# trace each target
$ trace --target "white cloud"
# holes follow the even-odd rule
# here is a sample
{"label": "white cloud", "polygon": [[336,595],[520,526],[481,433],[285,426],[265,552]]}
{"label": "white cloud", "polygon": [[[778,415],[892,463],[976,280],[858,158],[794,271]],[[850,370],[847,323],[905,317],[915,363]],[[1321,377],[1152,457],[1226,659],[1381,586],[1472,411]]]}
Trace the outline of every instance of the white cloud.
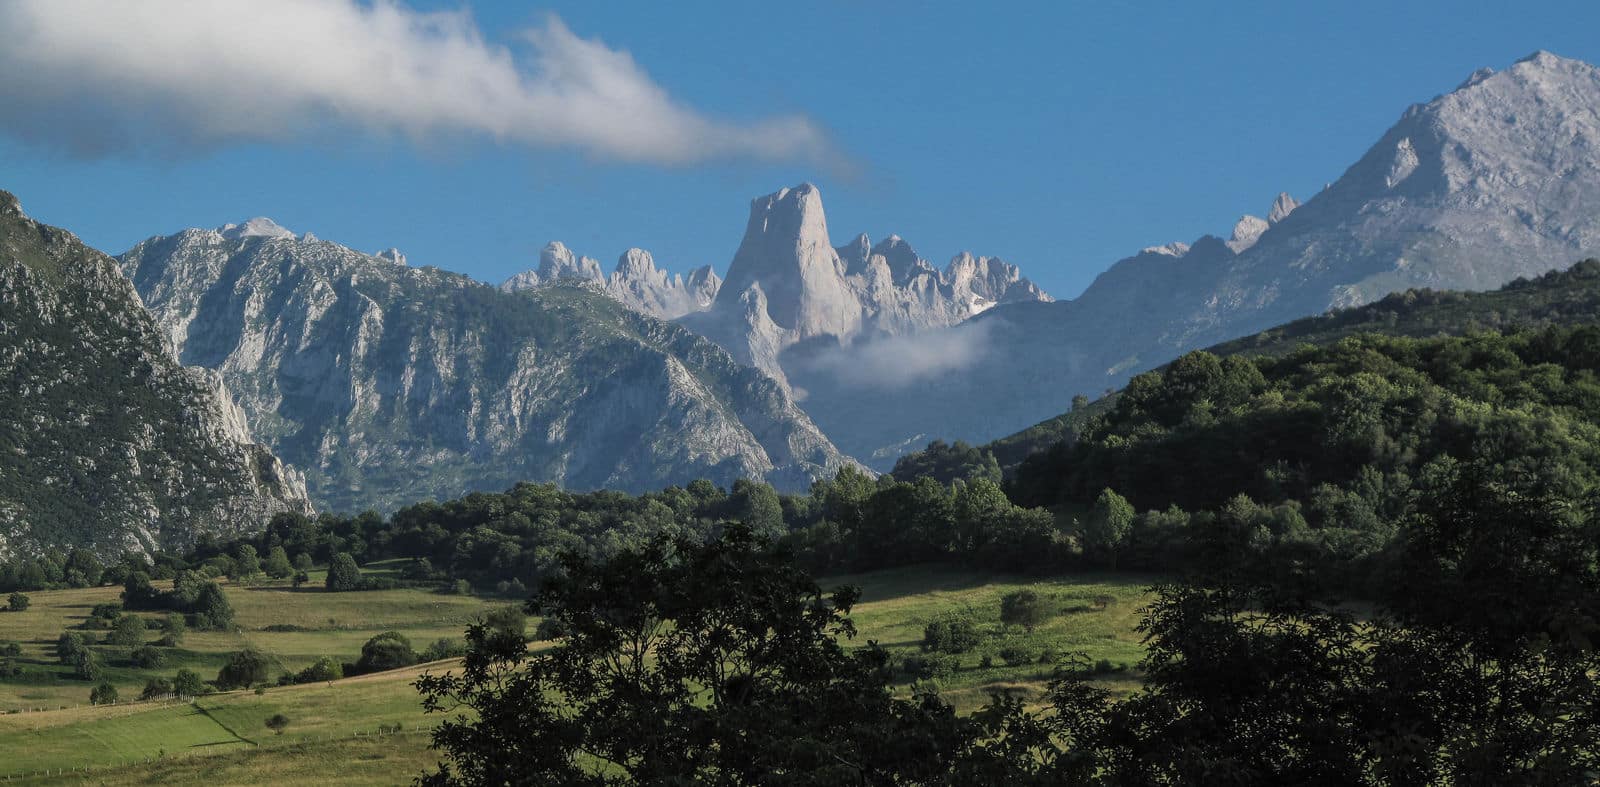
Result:
{"label": "white cloud", "polygon": [[994,325],[993,320],[964,323],[951,328],[908,336],[885,337],[829,349],[804,362],[808,371],[825,375],[842,388],[893,391],[930,378],[961,373],[976,363],[988,350]]}
{"label": "white cloud", "polygon": [[604,159],[681,165],[716,158],[806,159],[825,163],[833,157],[822,131],[803,116],[775,117],[747,123],[713,119],[675,100],[625,52],[574,34],[556,17],[522,35],[527,46],[510,47],[487,41],[467,13],[421,13],[389,0],[3,0],[0,14],[0,130],[79,155],[101,155],[133,148],[152,148],[171,153],[232,144],[314,138],[350,128],[423,140],[474,135],[516,145],[574,148]]}

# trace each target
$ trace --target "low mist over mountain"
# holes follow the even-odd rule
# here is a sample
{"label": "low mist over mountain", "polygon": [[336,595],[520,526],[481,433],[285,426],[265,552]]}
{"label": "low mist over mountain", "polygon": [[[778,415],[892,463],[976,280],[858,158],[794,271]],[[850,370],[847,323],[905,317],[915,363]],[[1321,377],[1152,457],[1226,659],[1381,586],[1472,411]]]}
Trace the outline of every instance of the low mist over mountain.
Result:
{"label": "low mist over mountain", "polygon": [[[398,251],[369,255],[258,219],[213,230],[194,229],[141,242],[119,260],[185,363],[214,368],[233,391],[256,433],[307,474],[313,500],[330,509],[391,508],[425,498],[451,498],[472,490],[499,490],[521,481],[554,481],[573,488],[649,489],[705,477],[725,485],[740,477],[765,479],[783,488],[802,488],[847,462],[778,384],[682,328],[627,308],[585,286],[556,286],[510,293],[432,267],[407,267]],[[550,251],[546,270],[554,280],[573,260]]]}
{"label": "low mist over mountain", "polygon": [[1280,195],[1264,219],[1245,217],[1227,240],[1213,236],[1151,248],[1116,263],[1075,300],[1000,306],[954,328],[919,338],[929,347],[954,348],[963,361],[934,376],[887,381],[840,372],[873,366],[872,344],[858,345],[854,355],[790,380],[810,394],[805,406],[845,451],[886,464],[900,446],[932,436],[981,440],[1005,434],[1066,410],[1073,394],[1097,394],[1186,351],[1337,307],[1359,305],[1405,288],[1486,289],[1562,267],[1600,252],[1600,69],[1541,51],[1500,73],[1482,69],[1450,93],[1413,107],[1344,175],[1302,205]]}
{"label": "low mist over mountain", "polygon": [[269,515],[282,511],[310,512],[302,478],[252,439],[242,412],[233,404],[215,372],[182,367],[172,358],[161,333],[112,259],[83,245],[73,234],[29,220],[12,194],[0,192],[0,408],[6,415],[0,422],[0,558],[58,547],[87,547],[106,556],[187,549],[203,534],[230,536],[257,530]]}

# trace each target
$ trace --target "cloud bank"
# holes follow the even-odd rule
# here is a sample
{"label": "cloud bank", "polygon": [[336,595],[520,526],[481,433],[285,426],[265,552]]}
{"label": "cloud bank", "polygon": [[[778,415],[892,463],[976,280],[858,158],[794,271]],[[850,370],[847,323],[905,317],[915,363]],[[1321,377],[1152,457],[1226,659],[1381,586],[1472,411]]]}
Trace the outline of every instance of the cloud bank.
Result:
{"label": "cloud bank", "polygon": [[576,35],[554,16],[541,27],[523,32],[516,48],[487,41],[467,13],[422,13],[388,0],[74,0],[3,0],[0,14],[0,131],[76,155],[99,156],[140,148],[176,153],[228,145],[313,138],[351,129],[425,140],[462,136],[486,138],[513,145],[578,149],[596,158],[673,165],[728,158],[828,160],[834,157],[820,128],[802,116],[775,117],[746,123],[711,118],[675,100],[625,52]]}
{"label": "cloud bank", "polygon": [[931,378],[962,373],[977,362],[988,350],[994,325],[992,320],[966,323],[950,328],[907,336],[883,337],[827,350],[804,362],[808,372],[825,375],[842,388],[895,391]]}

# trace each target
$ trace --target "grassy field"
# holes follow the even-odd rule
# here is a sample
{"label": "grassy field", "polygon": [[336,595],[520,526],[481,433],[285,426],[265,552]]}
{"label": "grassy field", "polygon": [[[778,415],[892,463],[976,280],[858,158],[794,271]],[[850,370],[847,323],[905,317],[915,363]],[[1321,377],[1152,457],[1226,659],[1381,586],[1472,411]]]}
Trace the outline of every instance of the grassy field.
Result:
{"label": "grassy field", "polygon": [[[116,599],[116,588],[35,592],[29,612],[0,614],[0,639],[24,640],[31,675],[25,684],[0,682],[0,709],[67,705],[65,709],[0,714],[0,779],[69,783],[297,783],[386,784],[405,782],[435,761],[424,736],[433,721],[422,714],[411,682],[426,669],[449,669],[451,661],[326,683],[214,694],[189,703],[127,703],[98,707],[84,705],[89,687],[48,662],[50,647],[61,630],[84,618],[93,604]],[[864,596],[854,612],[860,645],[874,640],[899,657],[919,655],[923,626],[940,616],[963,615],[986,633],[980,647],[954,657],[957,669],[936,679],[942,693],[964,713],[982,705],[992,691],[1015,691],[1034,698],[1051,676],[1054,658],[1081,651],[1091,661],[1133,666],[1143,654],[1136,627],[1148,579],[1134,576],[1087,574],[1040,579],[921,567],[826,579],[823,585],[857,584]],[[250,643],[272,654],[285,669],[297,669],[324,653],[352,661],[365,639],[381,630],[403,630],[419,648],[440,636],[458,636],[466,622],[498,602],[410,590],[334,594],[269,587],[226,587],[242,630],[232,633],[189,633],[182,662],[156,672],[167,674],[188,663],[210,679],[223,655]],[[1000,597],[1023,587],[1041,594],[1056,614],[1032,633],[999,625]],[[112,670],[125,698],[135,696],[148,673],[118,666]],[[1107,673],[1099,678],[1112,689],[1131,689],[1139,680],[1132,669]],[[1007,647],[1038,655],[1030,663],[1009,665],[997,655]],[[263,725],[276,712],[290,717],[290,726],[278,736]],[[266,625],[297,625],[307,631],[261,631]]]}
{"label": "grassy field", "polygon": [[[324,593],[319,573],[307,587],[294,591],[287,582],[223,586],[235,613],[236,630],[223,632],[189,631],[179,647],[165,650],[168,663],[158,670],[141,670],[128,665],[125,648],[97,646],[107,679],[125,700],[137,697],[147,679],[157,675],[172,676],[180,667],[194,670],[207,680],[214,677],[228,654],[250,646],[273,657],[277,671],[298,671],[323,656],[354,662],[366,640],[383,631],[396,630],[408,636],[418,651],[440,637],[460,638],[466,625],[485,610],[508,602],[406,589],[349,593]],[[74,678],[69,667],[55,663],[54,644],[63,631],[81,627],[96,604],[120,601],[120,587],[89,588],[28,593],[32,603],[27,611],[0,613],[0,641],[12,640],[22,643],[24,676],[0,679],[0,714],[17,710],[57,709],[87,704],[91,683]],[[140,613],[153,628],[164,614]],[[267,626],[293,626],[303,630],[266,631]],[[84,633],[97,642],[104,631],[88,631]],[[154,642],[160,634],[152,629],[146,640]]]}

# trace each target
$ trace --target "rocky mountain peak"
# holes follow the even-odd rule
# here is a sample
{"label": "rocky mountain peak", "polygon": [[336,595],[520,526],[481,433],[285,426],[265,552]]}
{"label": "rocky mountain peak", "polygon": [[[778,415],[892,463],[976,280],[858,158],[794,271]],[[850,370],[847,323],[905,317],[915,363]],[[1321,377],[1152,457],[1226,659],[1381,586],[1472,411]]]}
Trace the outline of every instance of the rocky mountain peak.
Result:
{"label": "rocky mountain peak", "polygon": [[254,217],[239,223],[231,223],[222,225],[215,230],[226,239],[234,240],[257,237],[272,239],[292,239],[296,237],[296,233],[281,226],[271,219],[266,217]]}
{"label": "rocky mountain peak", "polygon": [[23,214],[20,202],[12,193],[0,189],[0,216],[17,217],[21,217],[25,214]]}
{"label": "rocky mountain peak", "polygon": [[578,256],[559,241],[552,241],[541,250],[538,274],[540,281],[551,282],[565,278],[593,281],[598,281],[604,278],[599,261],[586,256]]}
{"label": "rocky mountain peak", "polygon": [[1269,224],[1277,224],[1299,207],[1300,203],[1286,192],[1280,192],[1274,201],[1268,213],[1267,220]]}
{"label": "rocky mountain peak", "polygon": [[895,283],[903,283],[919,270],[931,270],[920,258],[908,242],[897,235],[890,235],[871,249],[871,255],[883,257],[888,265]]}
{"label": "rocky mountain peak", "polygon": [[397,248],[392,247],[378,252],[372,256],[400,266],[406,266],[408,263],[406,255]]}
{"label": "rocky mountain peak", "polygon": [[628,248],[619,258],[615,268],[615,273],[625,279],[646,280],[655,278],[658,272],[652,256],[648,251],[637,248]]}
{"label": "rocky mountain peak", "polygon": [[745,289],[759,282],[766,296],[768,313],[774,324],[783,329],[797,331],[802,338],[824,334],[851,335],[860,321],[860,307],[844,283],[844,263],[830,243],[820,190],[809,182],[752,200],[746,232],[730,266],[719,300],[736,305]]}
{"label": "rocky mountain peak", "polygon": [[1236,223],[1226,244],[1236,255],[1253,246],[1270,226],[1268,221],[1252,215],[1243,215]]}

